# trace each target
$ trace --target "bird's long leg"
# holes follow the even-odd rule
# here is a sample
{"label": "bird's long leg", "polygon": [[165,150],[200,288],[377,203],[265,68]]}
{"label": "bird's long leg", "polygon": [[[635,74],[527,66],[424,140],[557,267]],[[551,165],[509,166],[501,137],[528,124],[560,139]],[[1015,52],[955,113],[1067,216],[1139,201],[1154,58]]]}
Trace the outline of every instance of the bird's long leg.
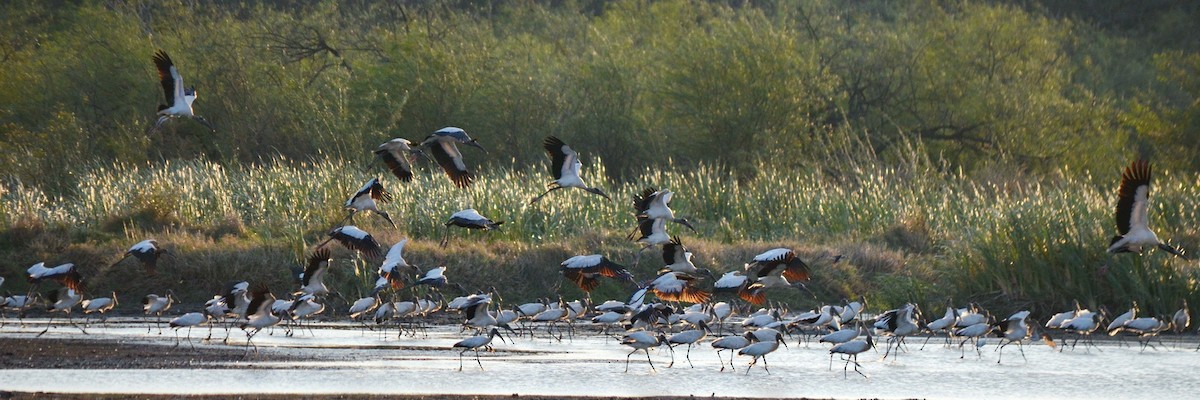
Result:
{"label": "bird's long leg", "polygon": [[193,349],[195,348],[194,343],[190,339],[192,328],[190,325],[189,328],[187,335],[187,338],[186,338],[191,348]]}
{"label": "bird's long leg", "polygon": [[557,183],[551,183],[552,186],[545,192],[533,198],[530,202],[530,204],[535,203],[551,192],[564,188],[561,186],[557,185]]}
{"label": "bird's long leg", "polygon": [[762,357],[762,359],[764,363],[764,368],[768,374],[770,374],[769,367],[766,357],[765,353]]}
{"label": "bird's long leg", "polygon": [[469,349],[465,349],[460,352],[460,356],[459,358],[460,362],[460,366],[459,371],[461,372],[463,369],[463,357],[464,353]]}
{"label": "bird's long leg", "polygon": [[51,326],[54,316],[54,314],[51,314],[50,319],[48,320],[46,328],[41,332],[36,336],[39,337],[46,333],[47,333]]}
{"label": "bird's long leg", "polygon": [[855,371],[865,378],[870,378],[863,373],[858,369],[862,366],[857,362],[857,354],[853,354],[855,355],[852,355],[854,366],[855,364]]}
{"label": "bird's long leg", "polygon": [[[844,358],[845,362],[844,367],[844,378],[848,378],[848,368],[851,358],[850,356],[845,356]],[[857,372],[857,367],[856,370]]]}
{"label": "bird's long leg", "polygon": [[172,347],[178,347],[180,344],[180,339],[178,335],[178,329],[174,329],[174,331],[175,345]]}
{"label": "bird's long leg", "polygon": [[720,350],[717,350],[717,354],[719,359],[719,362],[722,368],[721,369],[722,373],[725,370],[723,357],[721,357],[721,354],[720,354],[722,350],[718,349]]}
{"label": "bird's long leg", "polygon": [[[668,368],[672,368],[675,361],[674,357],[674,353],[672,350],[671,355],[671,361],[668,366]],[[672,348],[674,347],[670,346],[668,347],[674,349]]]}
{"label": "bird's long leg", "polygon": [[1017,343],[1019,351],[1022,356],[1023,360],[1027,363],[1028,361],[1023,351],[1023,345],[1019,340]]}
{"label": "bird's long leg", "polygon": [[627,373],[629,369],[630,359],[631,355],[635,353],[638,349],[635,348],[634,350],[627,354],[627,359],[625,372]]}
{"label": "bird's long leg", "polygon": [[758,357],[753,357],[751,362],[749,363],[746,372],[744,373],[748,375],[748,374],[751,368],[757,363]]}
{"label": "bird's long leg", "polygon": [[834,355],[834,353],[832,352],[830,352],[830,357],[829,368],[827,369],[832,370],[832,363]]}
{"label": "bird's long leg", "polygon": [[1005,342],[1000,344],[997,348],[997,349],[999,353],[997,363],[1001,363],[1003,351],[1003,348],[1009,343],[1011,343],[1011,341],[1007,342]]}
{"label": "bird's long leg", "polygon": [[927,345],[927,344],[934,335],[935,334],[932,334],[928,336],[927,337],[923,344],[919,350],[919,351],[924,349],[925,345]]}
{"label": "bird's long leg", "polygon": [[653,371],[656,371],[656,368],[654,366],[649,354],[649,348],[645,348],[644,350],[646,354],[648,362],[650,366]]}
{"label": "bird's long leg", "polygon": [[689,342],[687,350],[685,354],[685,357],[689,363],[689,367],[694,368],[693,364],[690,360],[690,349],[692,346],[691,342],[690,344]]}
{"label": "bird's long leg", "polygon": [[482,371],[484,369],[481,363],[480,358],[478,347],[476,347],[475,350],[475,356],[477,363]]}

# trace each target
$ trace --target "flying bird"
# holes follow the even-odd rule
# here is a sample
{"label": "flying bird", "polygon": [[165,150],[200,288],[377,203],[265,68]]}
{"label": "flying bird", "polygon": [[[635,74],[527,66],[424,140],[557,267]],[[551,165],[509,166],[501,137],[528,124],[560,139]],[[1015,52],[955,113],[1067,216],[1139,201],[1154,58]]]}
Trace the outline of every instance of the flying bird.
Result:
{"label": "flying bird", "polygon": [[189,88],[185,87],[182,77],[178,70],[167,53],[160,49],[154,54],[153,59],[158,71],[165,98],[165,104],[159,104],[157,112],[158,118],[151,131],[156,131],[169,119],[179,117],[186,117],[196,121],[215,132],[215,128],[202,116],[195,114],[192,105],[197,97],[194,87]]}
{"label": "flying bird", "polygon": [[406,182],[411,182],[413,176],[412,169],[413,159],[412,155],[416,154],[424,157],[424,153],[420,149],[417,144],[403,138],[395,138],[380,145],[374,152],[377,161],[382,160],[392,174],[401,181]]}
{"label": "flying bird", "polygon": [[373,178],[367,182],[349,199],[345,202],[344,207],[351,212],[343,222],[350,221],[356,213],[364,211],[370,211],[380,216],[386,220],[395,228],[395,224],[387,213],[378,209],[377,203],[386,203],[392,201],[392,194],[386,190],[380,182],[378,178]]}
{"label": "flying bird", "polygon": [[1115,213],[1115,218],[1118,230],[1118,235],[1113,237],[1107,250],[1108,253],[1124,253],[1128,252],[1141,253],[1149,247],[1156,246],[1167,252],[1185,259],[1189,259],[1181,251],[1161,241],[1148,226],[1148,216],[1151,169],[1149,162],[1142,160],[1137,160],[1125,169],[1122,178],[1118,193],[1118,201]]}
{"label": "flying bird", "polygon": [[448,241],[448,233],[450,225],[474,230],[495,230],[500,228],[504,221],[500,221],[496,222],[483,216],[474,209],[469,208],[454,213],[444,224],[446,228],[441,245],[444,247]]}
{"label": "flying bird", "polygon": [[112,264],[114,266],[119,263],[132,256],[138,259],[143,265],[148,273],[152,275],[156,274],[157,261],[160,255],[164,254],[171,255],[166,249],[160,247],[157,241],[153,239],[146,239],[134,245],[125,253],[124,257]]}
{"label": "flying bird", "polygon": [[332,230],[327,234],[331,237],[316,247],[322,247],[331,240],[336,240],[347,248],[361,252],[371,258],[378,257],[382,251],[380,244],[368,233],[352,225],[345,225]]}
{"label": "flying bird", "polygon": [[599,285],[599,277],[619,278],[632,281],[633,277],[625,267],[614,262],[599,254],[580,255],[569,258],[560,264],[560,271],[564,277],[576,284],[584,291],[589,293]]}
{"label": "flying bird", "polygon": [[402,254],[404,246],[408,241],[408,239],[403,239],[392,246],[386,255],[384,260],[379,270],[379,275],[387,281],[391,288],[398,290],[405,287],[404,276],[403,272],[407,271],[410,275],[419,273],[419,269],[415,266],[411,265],[404,259]]}
{"label": "flying bird", "polygon": [[431,134],[419,146],[428,147],[435,160],[445,171],[455,185],[461,188],[466,188],[474,181],[475,177],[464,162],[462,154],[457,147],[456,142],[478,148],[486,153],[486,150],[467,134],[463,129],[455,127],[445,127]]}
{"label": "flying bird", "polygon": [[577,152],[572,149],[560,139],[554,136],[548,136],[543,143],[543,147],[551,158],[550,171],[555,180],[548,184],[548,190],[529,201],[533,204],[551,192],[565,188],[575,187],[611,200],[611,198],[599,188],[587,186],[582,180],[580,171],[582,166]]}
{"label": "flying bird", "polygon": [[665,189],[659,190],[652,188],[647,188],[639,195],[635,195],[633,202],[635,210],[635,216],[640,218],[657,219],[663,219],[684,225],[694,232],[697,231],[686,218],[676,218],[673,211],[669,208],[668,204],[673,198],[674,192]]}

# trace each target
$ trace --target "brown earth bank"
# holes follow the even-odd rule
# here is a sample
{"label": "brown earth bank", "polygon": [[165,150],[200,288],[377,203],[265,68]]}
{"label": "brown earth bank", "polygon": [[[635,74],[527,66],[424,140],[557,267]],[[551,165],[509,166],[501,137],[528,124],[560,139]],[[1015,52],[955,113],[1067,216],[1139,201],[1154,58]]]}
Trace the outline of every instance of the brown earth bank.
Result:
{"label": "brown earth bank", "polygon": [[154,369],[177,368],[239,368],[247,365],[235,363],[249,358],[253,361],[286,361],[293,358],[276,354],[267,348],[261,348],[257,355],[252,349],[247,358],[247,352],[240,347],[226,348],[199,347],[193,348],[184,342],[178,346],[170,344],[153,344],[101,339],[48,339],[8,338],[0,337],[0,369]]}

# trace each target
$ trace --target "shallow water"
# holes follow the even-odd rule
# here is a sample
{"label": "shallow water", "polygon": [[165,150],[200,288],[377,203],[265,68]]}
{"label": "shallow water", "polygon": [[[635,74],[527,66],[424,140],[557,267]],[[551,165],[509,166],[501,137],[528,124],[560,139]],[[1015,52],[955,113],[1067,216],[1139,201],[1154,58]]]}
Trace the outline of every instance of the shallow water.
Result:
{"label": "shallow water", "polygon": [[[919,351],[922,339],[911,339],[908,351],[882,361],[883,351],[863,353],[860,360],[868,379],[853,373],[844,378],[840,359],[829,369],[828,345],[797,345],[795,338],[768,357],[770,375],[758,364],[746,374],[747,357],[738,357],[736,372],[724,371],[708,342],[691,349],[695,368],[689,368],[680,346],[674,368],[667,368],[671,353],[664,348],[650,353],[658,371],[650,369],[642,352],[632,355],[628,374],[624,372],[627,348],[596,333],[582,333],[564,342],[549,341],[543,329],[537,339],[520,338],[512,344],[495,342],[495,353],[481,353],[482,371],[468,351],[463,372],[459,372],[458,351],[449,348],[467,335],[450,326],[432,329],[427,336],[397,338],[395,333],[362,332],[347,324],[328,324],[286,338],[280,328],[272,336],[264,332],[253,339],[261,351],[302,357],[312,361],[292,362],[259,361],[252,353],[232,369],[20,369],[0,370],[0,390],[75,393],[159,393],[182,394],[262,393],[490,394],[629,396],[675,395],[760,397],[905,398],[1038,398],[1055,399],[1112,398],[1143,399],[1187,396],[1200,386],[1200,374],[1191,373],[1200,363],[1193,341],[1170,347],[1144,351],[1109,341],[1086,353],[1082,347],[1060,353],[1041,344],[1025,345],[1026,363],[1014,345],[1004,349],[1004,364],[998,364],[994,338],[982,350],[982,359],[969,348],[963,360],[957,347],[947,348],[936,339]],[[128,322],[89,327],[87,337],[71,326],[56,326],[42,338],[94,338],[174,345],[172,332],[146,334],[146,325]],[[197,348],[242,348],[245,336],[235,331],[229,345],[199,343],[207,328],[192,331]],[[9,323],[0,330],[7,337],[33,337],[44,325],[17,326]],[[55,380],[44,379],[52,372]]]}

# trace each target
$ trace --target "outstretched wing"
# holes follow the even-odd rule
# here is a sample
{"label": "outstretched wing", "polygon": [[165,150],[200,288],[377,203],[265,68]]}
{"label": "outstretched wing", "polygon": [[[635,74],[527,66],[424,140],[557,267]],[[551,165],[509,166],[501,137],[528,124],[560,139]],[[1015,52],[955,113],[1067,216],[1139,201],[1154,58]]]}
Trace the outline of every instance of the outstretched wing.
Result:
{"label": "outstretched wing", "polygon": [[1150,188],[1151,170],[1149,163],[1145,160],[1136,160],[1126,168],[1122,176],[1122,180],[1119,190],[1119,198],[1115,213],[1115,217],[1119,235],[1126,235],[1132,227],[1147,228],[1148,196]]}

